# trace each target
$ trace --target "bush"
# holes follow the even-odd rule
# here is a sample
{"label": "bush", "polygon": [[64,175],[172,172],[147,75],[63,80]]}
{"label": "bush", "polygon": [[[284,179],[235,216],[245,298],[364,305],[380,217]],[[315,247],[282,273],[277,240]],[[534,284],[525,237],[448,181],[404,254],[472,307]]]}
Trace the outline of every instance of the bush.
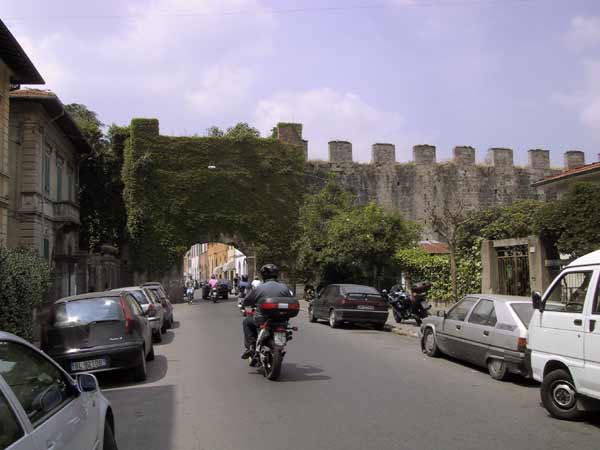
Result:
{"label": "bush", "polygon": [[42,301],[43,297],[51,282],[51,270],[48,264],[33,251],[26,248],[8,249],[0,245],[0,330],[12,333],[31,341],[34,336],[34,328],[33,311]]}

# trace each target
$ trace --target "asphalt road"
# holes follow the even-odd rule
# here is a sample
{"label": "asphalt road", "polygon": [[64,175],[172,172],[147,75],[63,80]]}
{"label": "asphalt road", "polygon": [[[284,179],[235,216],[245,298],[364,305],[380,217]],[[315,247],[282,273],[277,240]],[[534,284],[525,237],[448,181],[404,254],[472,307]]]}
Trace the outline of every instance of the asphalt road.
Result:
{"label": "asphalt road", "polygon": [[242,348],[241,318],[233,300],[216,304],[176,305],[177,327],[166,334],[163,344],[155,346],[156,360],[149,364],[149,380],[140,384],[122,378],[125,374],[105,376],[99,380],[115,411],[117,438],[120,450],[293,450],[426,449],[452,450],[519,449],[600,449],[600,420],[577,423],[560,422],[549,417],[540,405],[538,385],[526,381],[500,382],[492,380],[484,371],[454,361],[426,358],[419,350],[416,339],[367,329],[331,329],[325,324],[309,324],[304,312],[294,322],[301,328],[289,344],[280,382],[270,382],[239,358]]}

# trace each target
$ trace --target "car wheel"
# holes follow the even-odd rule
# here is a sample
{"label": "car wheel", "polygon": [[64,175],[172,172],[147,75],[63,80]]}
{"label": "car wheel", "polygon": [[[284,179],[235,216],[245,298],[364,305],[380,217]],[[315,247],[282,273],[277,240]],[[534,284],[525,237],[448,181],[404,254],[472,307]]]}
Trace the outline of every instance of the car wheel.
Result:
{"label": "car wheel", "polygon": [[502,360],[494,358],[490,358],[487,363],[488,371],[490,375],[493,379],[501,381],[506,379],[508,374],[508,370],[505,362]]}
{"label": "car wheel", "polygon": [[109,422],[105,421],[104,427],[103,440],[103,445],[102,450],[118,450],[113,430]]}
{"label": "car wheel", "polygon": [[335,310],[333,309],[330,310],[329,319],[329,324],[331,328],[337,328],[339,327],[339,323],[336,319],[335,314]]}
{"label": "car wheel", "polygon": [[440,355],[440,352],[437,346],[436,338],[434,332],[431,328],[425,328],[422,343],[422,349],[424,353],[431,357],[436,357]]}
{"label": "car wheel", "polygon": [[140,362],[138,366],[134,368],[134,380],[139,382],[144,381],[146,380],[147,376],[146,356],[145,355],[144,348],[142,345],[140,352]]}
{"label": "car wheel", "polygon": [[577,409],[577,393],[572,378],[567,370],[562,369],[558,369],[551,372],[544,377],[541,388],[541,399],[544,406],[553,417],[563,420],[579,420],[583,415],[581,411]]}
{"label": "car wheel", "polygon": [[308,310],[309,322],[313,323],[317,322],[317,320],[314,314],[314,311],[311,305],[310,307],[309,305]]}
{"label": "car wheel", "polygon": [[162,337],[161,330],[155,330],[157,331],[153,333],[153,337],[154,341],[158,343],[162,342]]}

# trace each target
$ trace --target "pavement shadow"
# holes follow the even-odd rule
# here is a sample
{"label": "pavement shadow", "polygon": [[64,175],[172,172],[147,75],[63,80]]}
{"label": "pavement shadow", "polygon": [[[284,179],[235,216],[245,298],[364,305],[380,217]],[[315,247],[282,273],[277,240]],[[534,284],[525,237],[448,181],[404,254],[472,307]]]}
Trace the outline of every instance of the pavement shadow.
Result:
{"label": "pavement shadow", "polygon": [[[502,382],[506,382],[515,384],[525,388],[539,388],[539,383],[534,380],[521,375],[511,374],[507,374],[507,378]],[[441,358],[449,361],[453,363],[478,372],[489,377],[489,373],[487,369],[478,365],[449,356],[444,354]]]}
{"label": "pavement shadow", "polygon": [[116,433],[116,440],[119,448],[126,449],[161,450],[171,449],[175,427],[175,385],[135,387],[104,392],[105,395],[111,402],[114,413]]}
{"label": "pavement shadow", "polygon": [[282,382],[316,381],[331,380],[331,377],[326,375],[322,375],[323,369],[313,366],[305,364],[284,363],[279,381]]}
{"label": "pavement shadow", "polygon": [[180,322],[174,320],[172,324],[171,329],[178,329],[180,326]]}
{"label": "pavement shadow", "polygon": [[156,355],[154,361],[147,362],[147,379],[143,382],[137,382],[133,380],[133,369],[126,369],[100,373],[96,374],[101,388],[102,390],[127,387],[140,386],[147,384],[156,382],[164,378],[168,370],[168,363],[167,358],[163,355]]}
{"label": "pavement shadow", "polygon": [[167,331],[166,333],[162,335],[162,341],[159,343],[154,343],[155,346],[159,346],[171,344],[174,341],[175,337],[175,333],[172,331]]}

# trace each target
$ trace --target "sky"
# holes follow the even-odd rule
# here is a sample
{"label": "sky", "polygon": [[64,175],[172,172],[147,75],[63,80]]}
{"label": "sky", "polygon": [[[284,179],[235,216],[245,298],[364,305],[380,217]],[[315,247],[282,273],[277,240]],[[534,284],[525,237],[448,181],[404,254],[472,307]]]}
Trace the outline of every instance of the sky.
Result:
{"label": "sky", "polygon": [[0,16],[26,51],[46,81],[44,88],[53,90],[64,103],[80,102],[96,112],[104,123],[126,125],[135,117],[158,118],[162,135],[203,135],[212,124],[225,129],[241,121],[250,123],[267,136],[277,122],[302,122],[309,145],[309,159],[328,159],[328,140],[352,141],[354,161],[369,162],[372,143],[395,143],[397,161],[411,161],[413,144],[435,144],[438,160],[450,159],[454,145],[471,145],[477,149],[477,160],[482,163],[489,147],[512,147],[516,164],[527,165],[527,149],[537,148],[550,149],[553,166],[562,167],[564,150],[584,150],[588,164],[600,159],[600,0],[276,0],[51,0],[0,0]]}

